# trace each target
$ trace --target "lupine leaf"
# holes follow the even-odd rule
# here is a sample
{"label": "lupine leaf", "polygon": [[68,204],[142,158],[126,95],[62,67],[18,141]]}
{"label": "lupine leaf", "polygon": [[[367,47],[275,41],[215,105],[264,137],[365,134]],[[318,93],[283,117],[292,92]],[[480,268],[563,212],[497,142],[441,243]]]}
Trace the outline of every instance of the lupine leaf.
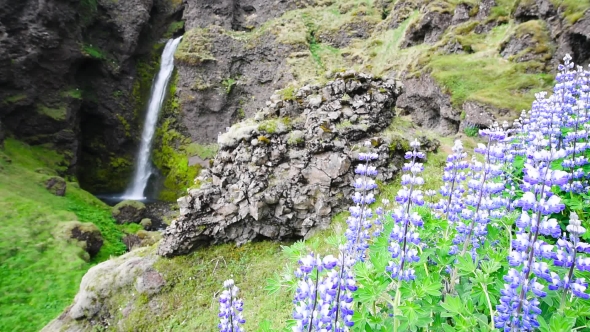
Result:
{"label": "lupine leaf", "polygon": [[[459,314],[462,310],[463,312],[463,304],[460,298],[458,297],[447,296],[441,306],[449,312],[447,313],[455,314]],[[446,317],[451,317],[454,315],[449,315],[451,316],[443,316]]]}
{"label": "lupine leaf", "polygon": [[543,318],[539,316],[538,319],[540,325],[539,330],[542,332],[556,332],[571,331],[575,324],[575,318],[569,318],[562,315],[557,314],[553,314],[548,324]]}
{"label": "lupine leaf", "polygon": [[469,274],[474,272],[477,268],[471,257],[471,255],[467,254],[466,255],[458,257],[458,262],[456,266],[461,273],[459,274],[464,275]]}

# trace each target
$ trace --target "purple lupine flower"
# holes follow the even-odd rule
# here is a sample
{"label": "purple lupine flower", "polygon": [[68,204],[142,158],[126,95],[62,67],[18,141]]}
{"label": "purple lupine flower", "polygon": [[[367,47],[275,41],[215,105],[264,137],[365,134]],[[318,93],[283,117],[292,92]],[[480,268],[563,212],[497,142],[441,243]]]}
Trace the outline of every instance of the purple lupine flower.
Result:
{"label": "purple lupine flower", "polygon": [[219,299],[220,307],[219,312],[220,322],[218,326],[220,332],[243,332],[244,330],[242,327],[245,321],[242,315],[243,305],[243,300],[237,298],[239,290],[232,279],[230,279],[223,282],[224,289],[221,294]]}
{"label": "purple lupine flower", "polygon": [[297,323],[293,328],[293,332],[323,331],[346,332],[353,325],[352,316],[354,312],[352,308],[352,293],[357,290],[355,279],[352,271],[355,261],[350,255],[347,259],[342,253],[338,258],[331,255],[321,258],[312,254],[307,255],[299,261],[300,265],[295,275],[299,278],[294,300],[295,307],[293,316]]}
{"label": "purple lupine flower", "polygon": [[550,289],[554,290],[563,289],[564,291],[562,301],[565,301],[567,294],[571,291],[574,296],[586,299],[590,298],[590,295],[585,293],[587,284],[583,278],[574,279],[573,273],[575,268],[581,271],[590,271],[590,258],[581,256],[578,254],[587,252],[588,245],[580,241],[581,235],[585,233],[586,229],[582,226],[578,216],[575,212],[571,212],[570,215],[569,225],[565,228],[569,233],[569,242],[565,235],[557,241],[557,251],[553,258],[554,265],[561,267],[568,268],[568,272],[561,281],[557,275],[553,276],[551,280],[552,284]]}
{"label": "purple lupine flower", "polygon": [[[371,178],[377,175],[377,169],[369,163],[379,158],[378,155],[372,152],[366,153],[359,153],[359,160],[365,162],[356,166],[355,173],[359,176],[354,181],[355,192],[352,197],[354,205],[349,208],[350,215],[347,219],[348,228],[345,232],[346,240],[345,249],[346,253],[352,255],[353,259],[363,261],[365,257],[371,235],[377,235],[381,232],[384,219],[384,211],[382,208],[375,210],[375,219],[372,209],[368,206],[376,201],[372,191],[377,187],[376,181]],[[373,233],[369,233],[374,224],[377,226]],[[372,145],[368,141],[365,145],[369,149]]]}
{"label": "purple lupine flower", "polygon": [[[547,98],[545,93],[539,93],[527,118],[522,119],[524,133],[521,137],[527,145],[523,182],[521,188],[524,192],[523,196],[515,202],[514,206],[522,208],[522,212],[516,223],[516,238],[512,240],[512,251],[507,259],[512,267],[504,278],[506,283],[494,318],[496,326],[506,331],[531,331],[538,327],[537,317],[540,312],[538,298],[546,296],[543,285],[537,282],[537,278],[546,280],[549,284],[549,290],[568,289],[571,284],[571,273],[561,281],[557,274],[549,270],[549,265],[541,259],[553,259],[555,265],[573,268],[575,260],[576,245],[561,239],[557,241],[557,254],[553,250],[553,246],[541,240],[538,235],[559,237],[561,230],[555,219],[548,218],[550,214],[561,212],[565,207],[560,198],[551,192],[551,186],[563,186],[571,179],[567,172],[550,169],[552,162],[566,156],[564,138],[561,128],[567,121],[567,117],[572,111],[571,91],[568,83],[571,79],[569,59],[566,58],[566,66],[561,66],[553,96]],[[580,280],[575,286],[577,292],[585,290],[584,281]],[[572,229],[575,233],[578,229],[574,220]]]}
{"label": "purple lupine flower", "polygon": [[[487,145],[481,143],[473,150],[484,157],[484,163],[477,161],[474,157],[469,166],[471,179],[467,182],[468,194],[463,200],[464,205],[455,224],[456,233],[450,249],[450,254],[457,254],[464,255],[469,247],[478,249],[485,240],[487,233],[487,226],[493,218],[501,218],[504,214],[504,209],[507,202],[499,196],[505,188],[504,183],[495,181],[503,175],[502,166],[504,162],[504,146],[497,145],[506,138],[506,133],[496,125],[491,128],[480,131],[481,135],[487,138]],[[458,250],[461,244],[462,249]]]}
{"label": "purple lupine flower", "polygon": [[466,179],[465,169],[469,168],[465,159],[468,155],[464,152],[461,140],[456,140],[452,149],[453,153],[447,157],[447,163],[444,169],[443,178],[443,183],[440,192],[443,197],[434,208],[443,213],[443,217],[447,219],[448,225],[445,231],[445,239],[448,235],[449,228],[453,226],[455,222],[459,221],[459,214],[465,206],[462,197],[465,190],[462,184]]}
{"label": "purple lupine flower", "polygon": [[418,227],[423,227],[423,222],[421,216],[412,210],[413,205],[420,206],[424,205],[424,201],[422,193],[418,188],[425,182],[419,175],[423,170],[423,165],[417,160],[425,158],[425,154],[419,151],[420,144],[416,139],[410,143],[412,151],[406,152],[405,157],[409,162],[405,163],[402,169],[407,173],[402,176],[401,183],[403,187],[399,190],[395,199],[401,205],[393,211],[392,216],[395,223],[389,237],[390,242],[389,249],[392,259],[386,268],[393,279],[408,281],[415,279],[414,270],[406,265],[408,264],[419,261],[418,251],[410,245],[418,246],[420,242],[419,234],[414,230]]}

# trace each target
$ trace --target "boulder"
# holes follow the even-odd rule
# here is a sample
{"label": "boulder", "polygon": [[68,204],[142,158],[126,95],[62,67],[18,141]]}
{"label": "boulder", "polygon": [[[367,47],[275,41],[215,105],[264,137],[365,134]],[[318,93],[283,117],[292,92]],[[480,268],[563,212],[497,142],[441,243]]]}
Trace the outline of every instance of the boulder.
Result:
{"label": "boulder", "polygon": [[148,218],[145,218],[140,221],[140,225],[146,230],[152,227],[152,220]]}
{"label": "boulder", "polygon": [[[353,189],[350,183],[354,180],[359,146],[389,125],[394,115],[392,108],[400,92],[397,82],[351,71],[335,74],[332,80],[323,86],[307,85],[295,92],[296,101],[275,102],[273,98],[259,111],[258,116],[235,125],[219,136],[220,150],[214,159],[212,167],[200,175],[202,186],[198,189],[191,189],[188,195],[179,199],[180,215],[166,230],[158,249],[160,255],[169,256],[185,254],[203,245],[226,242],[242,243],[263,238],[278,240],[296,237],[307,237],[315,231],[329,226],[332,215],[345,209]],[[390,141],[375,140],[381,142],[375,149],[380,157],[375,163],[382,181],[390,180],[403,163],[404,149],[390,151]],[[295,117],[278,116],[288,114]]]}
{"label": "boulder", "polygon": [[112,215],[116,220],[119,224],[128,223],[139,223],[143,218],[146,211],[146,207],[142,202],[130,200],[126,200],[119,203],[112,208]]}
{"label": "boulder", "polygon": [[82,258],[83,258],[87,261],[97,255],[104,243],[102,235],[97,226],[92,223],[75,221],[69,221],[71,222],[66,222],[60,225],[59,236],[64,237],[69,241],[75,242],[85,253]]}
{"label": "boulder", "polygon": [[62,178],[57,176],[53,176],[45,181],[45,186],[48,191],[57,196],[64,196],[66,192],[66,188],[67,186],[66,181]]}

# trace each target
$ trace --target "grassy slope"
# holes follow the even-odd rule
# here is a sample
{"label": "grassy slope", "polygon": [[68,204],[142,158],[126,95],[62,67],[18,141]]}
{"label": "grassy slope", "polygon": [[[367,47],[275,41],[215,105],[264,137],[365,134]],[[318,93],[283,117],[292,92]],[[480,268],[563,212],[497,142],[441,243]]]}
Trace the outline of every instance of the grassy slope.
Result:
{"label": "grassy slope", "polygon": [[[64,307],[70,304],[79,287],[79,281],[89,267],[114,255],[122,254],[126,250],[120,240],[122,233],[115,226],[108,207],[90,194],[78,188],[76,183],[68,183],[66,197],[56,197],[45,189],[42,183],[56,169],[60,168],[61,157],[52,151],[38,147],[32,147],[9,138],[5,143],[4,149],[0,149],[0,228],[0,331],[37,331],[62,311]],[[95,223],[101,231],[105,242],[99,254],[90,263],[81,259],[81,249],[60,239],[58,234],[60,223],[73,220]]]}

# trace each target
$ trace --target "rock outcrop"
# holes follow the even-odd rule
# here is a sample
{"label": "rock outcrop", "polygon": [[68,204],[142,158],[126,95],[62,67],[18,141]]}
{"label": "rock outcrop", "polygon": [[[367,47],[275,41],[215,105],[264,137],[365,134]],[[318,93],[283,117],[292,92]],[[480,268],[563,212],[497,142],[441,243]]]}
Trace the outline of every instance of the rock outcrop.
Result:
{"label": "rock outcrop", "polygon": [[[218,138],[220,149],[211,168],[199,178],[200,188],[189,190],[189,195],[179,199],[180,215],[166,230],[158,251],[160,255],[169,256],[187,253],[201,245],[233,241],[239,244],[259,238],[282,239],[309,235],[311,230],[324,228],[329,225],[331,216],[342,209],[353,189],[351,185],[357,160],[357,154],[363,142],[388,126],[394,114],[392,108],[399,93],[399,86],[393,81],[383,81],[367,75],[348,72],[335,75],[336,79],[323,86],[304,86],[287,100],[276,94],[253,119],[235,125]],[[392,153],[386,139],[381,144],[377,143],[379,179],[388,181],[397,170],[403,151]]]}
{"label": "rock outcrop", "polygon": [[130,200],[125,200],[115,205],[112,209],[112,215],[115,220],[119,223],[140,223],[144,217],[146,212],[146,206],[142,202]]}
{"label": "rock outcrop", "polygon": [[[117,299],[117,294],[123,291],[143,296],[148,296],[158,292],[165,286],[166,282],[160,273],[155,270],[153,266],[158,256],[137,250],[130,253],[114,259],[106,261],[91,268],[82,279],[79,292],[74,299],[73,305],[66,309],[64,313],[44,327],[43,332],[66,331],[91,331],[93,325],[103,323],[102,316],[109,315],[109,310],[118,306]],[[128,301],[133,299],[123,299]],[[148,251],[150,249],[142,249]]]}
{"label": "rock outcrop", "polygon": [[408,79],[404,81],[404,92],[397,101],[396,107],[402,109],[405,114],[411,114],[413,122],[423,127],[435,130],[442,135],[448,135],[456,133],[459,128],[459,125],[461,112],[452,107],[450,98],[447,94],[443,93],[435,81],[428,75],[424,75],[420,77]]}

